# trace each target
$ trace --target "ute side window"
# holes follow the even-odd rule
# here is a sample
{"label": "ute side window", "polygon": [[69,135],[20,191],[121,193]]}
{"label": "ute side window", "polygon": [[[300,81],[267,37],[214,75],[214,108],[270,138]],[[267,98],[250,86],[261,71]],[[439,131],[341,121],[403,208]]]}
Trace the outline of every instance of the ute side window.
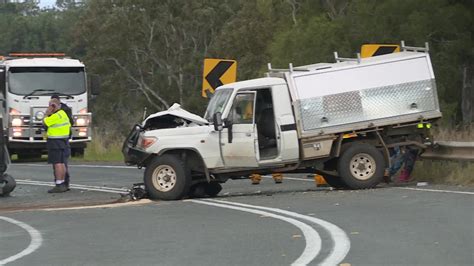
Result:
{"label": "ute side window", "polygon": [[230,118],[233,124],[250,124],[254,123],[254,111],[255,93],[243,93],[241,94],[237,94],[234,100],[232,108],[230,114]]}

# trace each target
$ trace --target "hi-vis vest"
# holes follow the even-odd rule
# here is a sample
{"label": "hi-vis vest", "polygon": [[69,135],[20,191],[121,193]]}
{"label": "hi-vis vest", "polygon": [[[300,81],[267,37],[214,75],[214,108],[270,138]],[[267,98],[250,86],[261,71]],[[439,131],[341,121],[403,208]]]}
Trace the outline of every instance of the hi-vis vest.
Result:
{"label": "hi-vis vest", "polygon": [[70,129],[71,125],[69,121],[69,119],[67,115],[63,110],[59,110],[59,111],[53,114],[48,117],[44,118],[44,124],[48,127],[47,130],[47,138],[54,139],[70,138],[69,137]]}

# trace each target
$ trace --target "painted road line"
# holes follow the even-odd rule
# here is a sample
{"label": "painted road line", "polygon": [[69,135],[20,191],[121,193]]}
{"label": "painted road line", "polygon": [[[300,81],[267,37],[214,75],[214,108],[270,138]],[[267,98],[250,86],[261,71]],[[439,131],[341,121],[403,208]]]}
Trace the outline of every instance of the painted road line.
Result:
{"label": "painted road line", "polygon": [[[104,192],[111,193],[119,194],[128,193],[128,190],[122,190],[103,188],[84,187],[80,186],[70,185],[70,188],[83,190],[92,191]],[[43,186],[54,187],[55,185],[51,183],[42,182],[30,181],[25,181],[17,180],[16,182],[17,184],[30,185]]]}
{"label": "painted road line", "polygon": [[[122,192],[127,192],[130,190],[126,188],[117,188],[105,186],[96,186],[77,184],[70,184],[71,187],[78,188],[90,188],[101,189],[117,191]],[[21,181],[27,183],[49,184],[52,186],[55,185],[50,182],[42,181],[31,180],[25,179],[20,179],[17,181]]]}
{"label": "painted road line", "polygon": [[225,204],[216,203],[208,201],[198,200],[185,200],[185,201],[208,205],[218,207],[236,210],[251,213],[267,216],[287,222],[299,228],[302,232],[305,238],[306,243],[305,248],[299,258],[292,263],[292,265],[306,265],[316,258],[319,253],[321,249],[321,239],[317,231],[310,226],[302,222],[295,219],[283,216],[268,212],[262,211],[257,210],[253,208],[247,208],[229,205],[227,201]]}
{"label": "painted road line", "polygon": [[101,208],[101,209],[106,208],[114,208],[132,206],[141,205],[143,205],[154,202],[148,199],[140,199],[142,200],[126,202],[118,203],[106,204],[87,206],[66,207],[47,208],[41,209],[39,210],[46,211],[54,211],[73,210],[94,209]]}
{"label": "painted road line", "polygon": [[322,227],[327,231],[328,231],[334,243],[334,247],[332,248],[330,254],[319,264],[324,265],[338,265],[347,255],[350,249],[350,241],[347,235],[344,230],[333,224],[323,220],[317,218],[304,215],[297,213],[279,209],[240,203],[227,201],[218,200],[206,199],[206,201],[217,202],[217,203],[228,204],[250,208],[259,209],[270,211],[287,215],[295,218],[302,219],[309,221],[318,225]]}
{"label": "painted road line", "polygon": [[0,265],[3,265],[17,260],[32,253],[41,246],[43,240],[42,237],[41,233],[34,228],[27,224],[20,221],[15,220],[11,218],[0,216],[0,220],[4,220],[5,221],[16,225],[22,228],[28,232],[31,238],[30,243],[27,248],[22,251],[21,252],[2,260],[0,260]]}
{"label": "painted road line", "polygon": [[[68,167],[72,167],[93,168],[102,168],[121,169],[138,169],[137,167],[129,166],[121,166],[101,165],[88,165],[80,164],[82,165],[69,164]],[[19,163],[15,163],[11,165],[14,166],[31,166],[35,167],[39,166],[50,167],[52,166],[48,164],[37,164]]]}
{"label": "painted road line", "polygon": [[420,188],[402,187],[395,187],[393,188],[399,189],[410,190],[421,191],[430,192],[447,193],[461,194],[474,195],[474,192],[460,191],[444,190],[430,189]]}

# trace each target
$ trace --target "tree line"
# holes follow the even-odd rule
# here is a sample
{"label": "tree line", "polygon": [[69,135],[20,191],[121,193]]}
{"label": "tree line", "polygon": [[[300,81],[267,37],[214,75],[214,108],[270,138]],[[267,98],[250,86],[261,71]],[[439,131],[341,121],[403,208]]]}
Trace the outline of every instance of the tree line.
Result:
{"label": "tree line", "polygon": [[100,75],[102,82],[101,94],[91,101],[89,108],[94,112],[94,121],[101,129],[123,133],[142,118],[145,106],[148,113],[166,109],[177,101],[189,111],[202,115],[208,100],[200,96],[201,90],[203,59],[207,57],[238,60],[238,81],[262,76],[269,61],[275,67],[285,67],[290,63],[301,65],[323,62],[334,62],[333,51],[344,57],[354,57],[364,43],[399,43],[402,39],[410,46],[424,46],[425,41],[430,43],[430,53],[437,81],[437,87],[446,126],[471,125],[474,119],[474,98],[473,85],[474,57],[473,28],[474,5],[472,0],[252,0],[87,0],[77,3],[73,0],[58,0],[54,8],[40,9],[34,1],[28,0],[23,3],[0,3],[0,54],[16,51],[63,51],[73,58],[79,58],[86,64],[88,72]]}

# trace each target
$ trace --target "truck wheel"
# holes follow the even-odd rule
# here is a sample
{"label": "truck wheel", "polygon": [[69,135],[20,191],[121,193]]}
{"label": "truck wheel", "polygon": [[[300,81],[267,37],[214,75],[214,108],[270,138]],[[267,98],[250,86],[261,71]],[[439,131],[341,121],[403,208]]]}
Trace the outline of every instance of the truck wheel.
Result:
{"label": "truck wheel", "polygon": [[147,192],[151,199],[174,200],[181,199],[188,194],[191,181],[191,177],[190,172],[182,161],[178,157],[170,155],[163,155],[155,158],[146,168],[144,176],[144,181]]}
{"label": "truck wheel", "polygon": [[37,152],[33,153],[21,153],[17,154],[19,160],[26,160],[24,161],[31,160],[36,160],[41,159],[42,154],[40,153],[36,153]]}
{"label": "truck wheel", "polygon": [[210,182],[212,183],[207,183],[204,188],[205,188],[205,193],[211,197],[213,197],[217,196],[220,191],[222,190],[222,186],[219,183],[215,182]]}
{"label": "truck wheel", "polygon": [[71,156],[73,157],[80,158],[84,158],[84,152],[85,152],[84,148],[72,148],[71,151]]}
{"label": "truck wheel", "polygon": [[382,181],[385,167],[385,163],[383,155],[378,149],[371,145],[366,143],[353,143],[341,154],[343,155],[339,158],[338,167],[338,171],[342,181],[349,189],[362,189],[374,187]]}

